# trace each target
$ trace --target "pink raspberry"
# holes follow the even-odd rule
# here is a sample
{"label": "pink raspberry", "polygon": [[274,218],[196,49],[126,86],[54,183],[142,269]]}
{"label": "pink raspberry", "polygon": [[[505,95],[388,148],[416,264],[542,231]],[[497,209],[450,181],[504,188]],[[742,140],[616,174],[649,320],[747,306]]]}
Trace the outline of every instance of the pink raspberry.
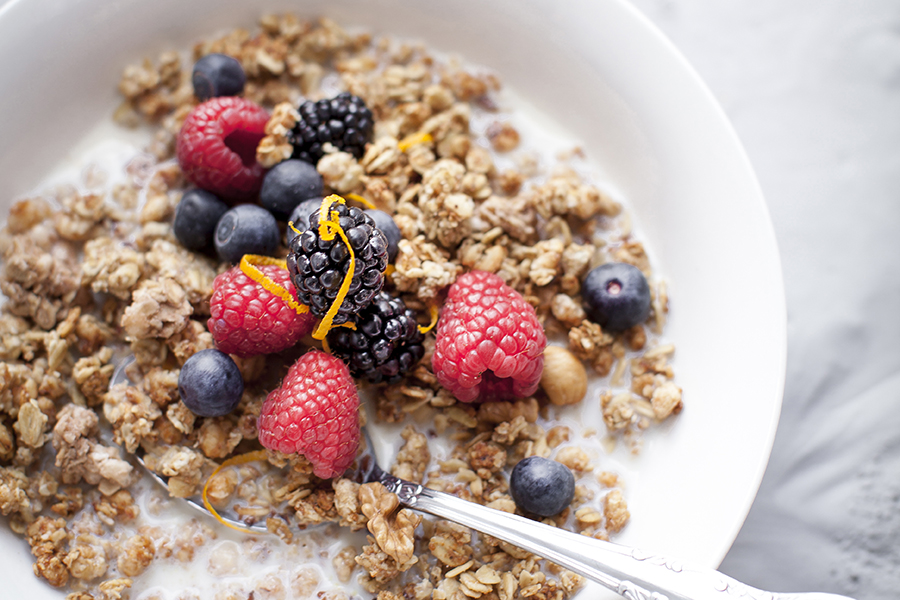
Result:
{"label": "pink raspberry", "polygon": [[472,271],[459,277],[451,287],[438,323],[435,349],[432,361],[433,369],[439,383],[450,391],[462,402],[483,402],[529,396],[535,392],[539,384],[543,368],[543,352],[548,341],[533,309],[520,294],[505,284],[499,276],[488,272]]}
{"label": "pink raspberry", "polygon": [[[302,338],[312,331],[315,319],[309,312],[299,314],[281,298],[265,289],[258,283],[247,276],[237,266],[215,277],[213,284],[213,292],[210,302],[211,317],[208,321],[208,328],[220,351],[245,357],[278,352],[293,346]],[[262,265],[255,267],[269,278],[296,297],[295,291],[288,271],[274,265]]]}
{"label": "pink raspberry", "polygon": [[360,438],[358,415],[359,401],[356,388],[346,365],[339,359],[318,350],[311,350],[300,358],[289,370],[280,387],[270,393],[263,405],[257,423],[260,442],[265,448],[287,454],[302,454],[312,463],[315,475],[321,478],[331,478],[343,474],[356,457]]}
{"label": "pink raspberry", "polygon": [[196,106],[187,117],[177,137],[177,156],[179,164],[187,179],[199,187],[230,200],[248,200],[255,197],[261,186],[265,170],[256,160],[256,147],[264,136],[268,115],[265,109],[251,101],[240,97],[216,97]]}

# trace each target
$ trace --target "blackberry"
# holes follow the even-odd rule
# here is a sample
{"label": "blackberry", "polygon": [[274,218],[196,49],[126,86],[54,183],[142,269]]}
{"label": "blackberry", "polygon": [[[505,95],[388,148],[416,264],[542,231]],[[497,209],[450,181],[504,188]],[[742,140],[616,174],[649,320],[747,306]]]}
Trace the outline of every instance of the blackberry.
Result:
{"label": "blackberry", "polygon": [[[310,217],[310,227],[290,241],[290,252],[287,258],[287,265],[297,292],[298,301],[307,305],[315,316],[324,317],[336,298],[349,267],[349,251],[339,235],[326,242],[319,234],[319,219],[315,212]],[[376,226],[374,220],[358,208],[335,203],[330,209],[337,212],[340,225],[352,246],[356,261],[354,274],[348,291],[333,321],[335,325],[349,321],[369,304],[384,284],[384,271],[388,263],[387,251],[388,243],[384,235]]]}
{"label": "blackberry", "polygon": [[420,361],[424,354],[423,340],[424,336],[418,329],[414,312],[406,307],[402,299],[393,297],[382,290],[371,303],[356,316],[356,331],[345,328],[335,328],[330,331],[327,338],[332,353],[347,363],[353,376],[365,379],[372,383],[396,383]]}
{"label": "blackberry", "polygon": [[344,92],[329,100],[307,101],[299,106],[300,119],[288,136],[294,148],[292,158],[300,159],[315,165],[323,155],[323,144],[330,143],[339,149],[352,154],[358,159],[362,157],[367,142],[371,136],[373,128],[373,115],[360,97]]}

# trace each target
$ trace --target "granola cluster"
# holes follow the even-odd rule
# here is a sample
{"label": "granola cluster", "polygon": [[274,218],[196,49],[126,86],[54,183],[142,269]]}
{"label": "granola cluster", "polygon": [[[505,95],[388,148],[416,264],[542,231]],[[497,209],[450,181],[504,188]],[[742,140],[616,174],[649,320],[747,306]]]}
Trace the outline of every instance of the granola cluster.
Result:
{"label": "granola cluster", "polygon": [[[186,183],[173,157],[176,134],[195,102],[190,85],[190,67],[177,52],[167,52],[125,69],[119,87],[125,100],[114,116],[122,126],[151,126],[154,138],[147,151],[127,164],[123,181],[108,183],[109,176],[92,167],[81,183],[15,202],[0,238],[0,289],[6,298],[0,320],[0,512],[32,548],[35,574],[56,587],[69,586],[69,600],[121,599],[155,560],[187,563],[218,538],[215,530],[194,520],[176,531],[144,523],[131,491],[139,476],[128,455],[140,456],[145,466],[165,479],[172,498],[194,498],[205,488],[211,505],[250,524],[261,523],[289,549],[302,546],[295,529],[324,524],[368,532],[365,545],[345,547],[330,558],[341,583],[355,578],[377,599],[564,599],[576,593],[582,578],[507,543],[400,508],[397,498],[378,483],[318,479],[306,459],[269,453],[266,461],[223,465],[226,460],[259,448],[255,423],[264,399],[286,367],[279,357],[236,359],[247,387],[237,411],[224,417],[198,418],[179,400],[179,367],[193,354],[214,345],[206,326],[213,278],[227,267],[179,246],[172,233],[172,216]],[[434,336],[425,337],[426,357],[399,383],[374,389],[370,419],[403,424],[403,445],[390,469],[394,475],[503,511],[516,512],[506,475],[517,462],[529,456],[553,457],[576,473],[576,494],[570,508],[543,522],[604,540],[622,529],[630,518],[621,483],[614,473],[596,470],[598,455],[578,442],[584,434],[602,437],[608,450],[619,439],[637,453],[642,431],[682,410],[682,395],[669,362],[675,347],[658,342],[668,308],[668,298],[620,204],[565,163],[549,169],[525,150],[516,159],[517,168],[497,168],[496,153],[518,153],[522,136],[496,106],[497,77],[433,57],[424,47],[349,33],[327,19],[314,22],[285,15],[262,17],[257,34],[240,28],[194,46],[193,59],[218,51],[238,58],[248,77],[245,95],[272,110],[257,159],[268,168],[291,156],[287,133],[297,121],[298,100],[324,98],[323,78],[363,98],[376,117],[374,138],[361,158],[331,148],[316,166],[330,192],[361,196],[393,215],[403,237],[388,281],[410,307],[426,316],[461,272],[472,269],[494,272],[531,302],[551,339],[568,340],[568,348],[553,346],[542,388],[535,397],[478,405],[462,404],[438,384],[431,367]],[[590,268],[608,261],[629,262],[643,271],[652,287],[651,323],[613,335],[585,318],[579,284]],[[348,598],[340,589],[324,589],[316,571],[301,567],[282,579],[270,573],[259,580],[250,596]],[[562,405],[594,403],[602,414],[606,432],[577,432],[557,421]],[[210,550],[210,573],[231,574],[245,548],[225,540]],[[605,392],[588,398],[585,365],[610,381]],[[116,367],[127,354],[134,355],[126,383],[111,384]],[[472,128],[476,112],[491,122],[482,132]],[[147,503],[150,511],[165,510],[158,498]],[[432,446],[432,436],[448,442],[448,450]]]}

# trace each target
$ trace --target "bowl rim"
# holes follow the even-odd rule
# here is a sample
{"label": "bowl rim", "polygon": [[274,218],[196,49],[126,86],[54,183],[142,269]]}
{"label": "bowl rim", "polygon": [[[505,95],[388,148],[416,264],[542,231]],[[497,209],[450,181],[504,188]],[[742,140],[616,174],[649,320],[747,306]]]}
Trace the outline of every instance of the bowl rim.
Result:
{"label": "bowl rim", "polygon": [[[778,290],[769,290],[777,299],[779,348],[772,348],[780,367],[777,373],[773,372],[773,383],[777,390],[777,395],[771,406],[772,412],[766,438],[758,444],[764,451],[760,453],[757,467],[753,477],[753,487],[756,491],[745,500],[740,508],[742,516],[727,535],[722,534],[723,544],[712,552],[717,565],[723,559],[740,531],[753,503],[765,472],[775,439],[783,398],[787,364],[787,313],[783,275],[778,245],[768,206],[752,164],[736,132],[725,111],[711,90],[673,42],[640,10],[625,0],[603,0],[608,4],[614,5],[625,13],[667,50],[678,64],[682,75],[688,78],[692,86],[703,95],[711,118],[715,118],[720,130],[727,135],[751,187],[748,191],[753,198],[764,217],[765,225],[759,232],[765,236],[774,249],[773,259],[777,268]],[[26,10],[28,4],[27,0],[7,0],[0,8],[0,33],[5,29],[5,25],[20,10]]]}
{"label": "bowl rim", "polygon": [[755,475],[754,487],[756,491],[746,499],[742,507],[743,517],[735,526],[728,536],[728,542],[724,543],[716,554],[715,566],[719,565],[727,554],[744,525],[752,506],[755,501],[769,462],[778,428],[783,402],[787,368],[788,337],[787,333],[788,315],[781,254],[770,211],[756,172],[732,122],[709,86],[672,40],[655,23],[628,0],[606,0],[616,3],[661,43],[679,64],[685,75],[690,78],[694,86],[701,92],[723,130],[730,138],[752,187],[752,193],[764,218],[763,232],[774,250],[771,259],[775,261],[778,289],[772,291],[778,302],[779,347],[773,350],[776,354],[779,367],[775,384],[777,392],[771,414],[767,437],[764,442],[763,451]]}

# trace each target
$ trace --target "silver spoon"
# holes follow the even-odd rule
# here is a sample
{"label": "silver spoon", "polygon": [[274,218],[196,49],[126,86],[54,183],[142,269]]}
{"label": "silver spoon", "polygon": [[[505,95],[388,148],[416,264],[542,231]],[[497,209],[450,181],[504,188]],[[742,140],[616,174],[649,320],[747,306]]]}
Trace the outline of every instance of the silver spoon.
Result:
{"label": "silver spoon", "polygon": [[[749,600],[854,600],[850,597],[829,593],[777,593],[760,590],[742,583],[714,569],[687,565],[679,561],[634,548],[574,533],[523,517],[483,506],[394,476],[380,468],[369,432],[362,428],[369,450],[356,477],[362,483],[379,482],[398,496],[401,506],[451,521],[506,542],[549,560],[605,587],[629,600],[733,600],[743,598]],[[269,532],[262,524],[249,524],[219,515],[221,519],[235,526],[261,533]],[[120,364],[110,381],[111,385],[128,382],[124,369],[134,358],[130,357]],[[167,487],[166,479],[148,469],[140,457],[134,457],[161,486]],[[184,500],[196,510],[212,516],[203,503],[192,498]]]}
{"label": "silver spoon", "polygon": [[378,481],[399,497],[401,506],[455,522],[514,545],[555,563],[596,582],[630,600],[734,600],[741,597],[750,600],[853,600],[846,596],[824,593],[775,593],[752,588],[714,569],[690,566],[669,558],[645,552],[639,549],[592,538],[477,504],[396,477],[383,471],[375,464],[367,477],[367,481]]}

